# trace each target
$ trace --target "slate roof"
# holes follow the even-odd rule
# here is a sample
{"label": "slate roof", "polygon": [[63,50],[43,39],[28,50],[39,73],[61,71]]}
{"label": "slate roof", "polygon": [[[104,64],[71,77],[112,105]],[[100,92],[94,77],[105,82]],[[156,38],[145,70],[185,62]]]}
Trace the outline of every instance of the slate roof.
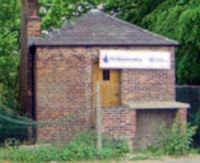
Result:
{"label": "slate roof", "polygon": [[178,42],[169,39],[156,34],[149,31],[116,18],[106,14],[98,10],[92,10],[78,18],[74,22],[67,24],[63,25],[63,27],[58,31],[50,34],[44,38],[40,38],[39,40],[35,41],[36,46],[111,46],[109,45],[118,46],[174,46],[178,46],[179,44]]}

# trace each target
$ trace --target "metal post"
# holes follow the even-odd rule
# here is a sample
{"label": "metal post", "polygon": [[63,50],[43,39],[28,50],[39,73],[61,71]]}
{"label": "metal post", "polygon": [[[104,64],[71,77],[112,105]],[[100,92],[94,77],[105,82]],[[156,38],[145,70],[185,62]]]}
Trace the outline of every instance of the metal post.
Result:
{"label": "metal post", "polygon": [[101,133],[102,126],[101,111],[101,95],[100,88],[100,84],[101,83],[97,82],[96,87],[96,104],[97,110],[96,121],[97,137],[97,147],[98,151],[101,151],[102,147],[102,131]]}

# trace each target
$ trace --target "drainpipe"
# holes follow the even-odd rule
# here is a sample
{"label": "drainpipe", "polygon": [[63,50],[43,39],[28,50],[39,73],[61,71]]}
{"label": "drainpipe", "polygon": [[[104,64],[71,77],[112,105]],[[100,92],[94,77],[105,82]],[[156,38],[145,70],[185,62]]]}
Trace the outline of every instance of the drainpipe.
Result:
{"label": "drainpipe", "polygon": [[[36,114],[35,99],[35,57],[36,51],[36,47],[33,43],[33,45],[29,46],[29,50],[31,61],[30,59],[31,65],[31,70],[30,68],[31,78],[31,105],[30,111],[31,113],[30,118],[35,121],[36,121]],[[37,130],[36,129],[37,126],[34,125],[30,128],[32,128],[31,135],[29,135],[32,142],[35,143],[37,134],[36,133]]]}

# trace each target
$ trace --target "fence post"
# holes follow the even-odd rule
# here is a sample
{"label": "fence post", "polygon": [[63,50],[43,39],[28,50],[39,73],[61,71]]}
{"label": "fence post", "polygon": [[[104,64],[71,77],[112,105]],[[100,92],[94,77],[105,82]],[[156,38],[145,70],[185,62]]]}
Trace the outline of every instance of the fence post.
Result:
{"label": "fence post", "polygon": [[102,131],[101,133],[102,126],[101,111],[101,95],[100,88],[100,84],[101,83],[97,82],[96,87],[96,104],[97,110],[96,114],[97,113],[96,117],[96,121],[97,137],[97,147],[98,151],[101,151],[102,147]]}

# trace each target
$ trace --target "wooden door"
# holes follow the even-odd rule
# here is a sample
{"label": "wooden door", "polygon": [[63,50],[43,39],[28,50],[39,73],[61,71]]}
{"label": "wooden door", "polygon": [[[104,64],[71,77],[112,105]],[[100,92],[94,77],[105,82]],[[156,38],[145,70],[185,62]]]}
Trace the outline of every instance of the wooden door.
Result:
{"label": "wooden door", "polygon": [[96,83],[98,82],[100,83],[101,101],[101,107],[112,107],[119,106],[121,105],[120,100],[120,75],[119,70],[104,70],[99,68],[99,64],[97,63],[96,62],[93,66],[93,108],[96,109]]}

